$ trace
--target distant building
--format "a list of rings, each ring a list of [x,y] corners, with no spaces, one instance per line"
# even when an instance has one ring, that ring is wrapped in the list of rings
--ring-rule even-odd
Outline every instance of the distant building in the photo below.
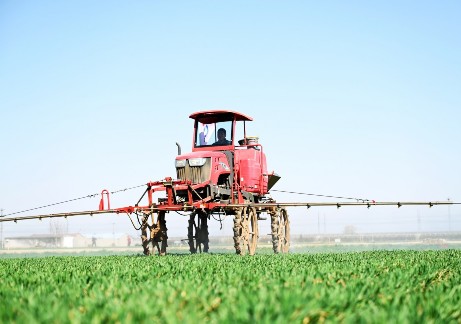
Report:
[[[78,233],[74,234],[37,234],[26,236],[5,237],[4,242],[4,249],[15,249],[46,248],[80,248],[103,247],[124,247],[140,245],[141,243],[139,238],[135,238],[127,234],[117,233],[88,235]]]

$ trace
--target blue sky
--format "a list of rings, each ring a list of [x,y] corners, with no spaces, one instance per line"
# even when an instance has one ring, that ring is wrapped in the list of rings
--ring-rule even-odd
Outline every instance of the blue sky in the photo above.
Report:
[[[230,109],[252,116],[255,121],[248,127],[264,146],[269,168],[283,176],[275,189],[300,192],[384,200],[461,200],[461,152],[459,145],[461,138],[461,4],[457,1],[316,2],[300,1],[64,1],[4,1],[0,2],[0,188],[0,207],[8,213],[96,193],[104,189],[117,190],[174,175],[175,142],[181,143],[184,152],[190,150],[192,130],[191,112],[210,109]],[[427,209],[420,207],[339,210],[326,208],[308,211],[291,209],[293,233],[317,233],[319,218],[325,218],[325,231],[341,232],[346,225],[354,225],[360,232],[375,231],[431,230],[461,229],[461,207]],[[70,231],[111,231],[113,222],[118,232],[129,231],[131,226],[126,216],[69,220]],[[48,222],[20,224],[5,224],[6,235],[46,230]],[[44,212],[97,209],[97,198],[40,210]],[[112,196],[113,207],[135,204],[143,188]],[[322,201],[326,199],[272,192],[277,201]],[[187,221],[169,217],[170,233],[184,235]]]

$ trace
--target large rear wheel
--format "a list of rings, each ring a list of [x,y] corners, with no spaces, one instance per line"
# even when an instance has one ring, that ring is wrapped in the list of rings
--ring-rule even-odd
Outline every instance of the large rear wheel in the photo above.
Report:
[[[254,255],[256,249],[259,236],[259,232],[257,215],[255,207],[245,207],[243,208],[238,208],[235,214],[234,219],[234,243],[235,249],[237,254],[241,255],[245,255],[248,250],[249,255]]]
[[[288,214],[286,208],[277,208],[271,212],[271,229],[272,241],[274,253],[287,253],[289,249],[290,241],[290,226]]]

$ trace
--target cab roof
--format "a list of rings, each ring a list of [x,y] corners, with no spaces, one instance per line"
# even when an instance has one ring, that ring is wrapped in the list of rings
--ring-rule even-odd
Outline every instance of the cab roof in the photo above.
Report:
[[[227,121],[234,120],[234,116],[237,121],[252,121],[253,119],[248,116],[238,112],[227,110],[209,110],[205,111],[195,112],[188,117],[195,120],[200,119],[204,123],[212,123],[222,121]]]

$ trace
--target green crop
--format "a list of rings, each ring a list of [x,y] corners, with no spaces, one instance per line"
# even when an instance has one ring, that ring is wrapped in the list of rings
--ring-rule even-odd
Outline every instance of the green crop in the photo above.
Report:
[[[352,323],[361,322],[400,323],[404,322],[425,323],[429,322],[461,323],[461,250],[438,251],[375,251],[369,252],[239,256],[227,254],[204,255],[169,255],[165,257],[119,256],[23,258],[0,259],[0,322],[79,323],[121,322],[188,323],[206,322],[225,323],[246,323],[251,322],[274,323],[341,322]]]

